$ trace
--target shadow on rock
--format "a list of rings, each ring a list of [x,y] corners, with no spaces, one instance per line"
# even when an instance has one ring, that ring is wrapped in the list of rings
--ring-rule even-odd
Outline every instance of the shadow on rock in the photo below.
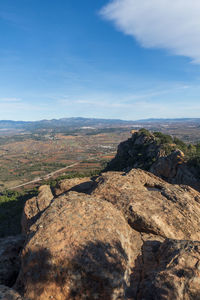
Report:
[[[16,288],[27,297],[31,299],[42,299],[43,294],[53,297],[55,300],[59,292],[61,298],[66,300],[71,299],[77,300],[80,299],[103,299],[107,300],[116,299],[126,299],[127,284],[126,279],[126,267],[128,258],[120,243],[116,243],[114,250],[109,243],[103,243],[98,241],[95,243],[90,242],[86,246],[79,249],[73,257],[60,260],[58,260],[57,264],[48,249],[41,249],[35,252],[29,251],[26,254],[23,259],[23,267],[17,282]],[[55,294],[51,294],[54,288]]]

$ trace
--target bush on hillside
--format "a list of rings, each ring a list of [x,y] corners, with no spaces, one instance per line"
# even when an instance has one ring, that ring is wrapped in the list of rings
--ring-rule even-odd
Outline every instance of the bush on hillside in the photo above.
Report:
[[[158,144],[172,144],[173,142],[173,140],[171,136],[169,135],[164,134],[160,132],[155,132],[153,133],[156,138]]]
[[[21,217],[24,205],[26,200],[31,198],[37,195],[38,193],[36,189],[33,190],[24,192],[10,191],[8,190],[0,193],[0,237],[4,237],[10,235],[16,235],[20,233],[21,231]]]

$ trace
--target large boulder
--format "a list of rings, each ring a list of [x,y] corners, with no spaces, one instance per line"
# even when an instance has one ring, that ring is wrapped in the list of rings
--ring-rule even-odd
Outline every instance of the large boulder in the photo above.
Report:
[[[54,197],[52,193],[49,185],[43,185],[39,187],[39,192],[37,197],[34,197],[26,201],[21,220],[22,230],[23,233],[27,233],[29,229],[29,228],[40,216],[43,211],[49,206],[51,202]]]
[[[98,197],[111,203],[120,210],[122,211],[125,217],[132,228],[140,232],[152,233],[166,238],[179,239],[185,239],[200,240],[200,193],[187,186],[172,185],[155,176],[152,174],[139,169],[132,169],[129,173],[125,174],[117,172],[111,172],[103,173],[97,180],[97,187],[92,194],[96,199]]]
[[[23,300],[23,298],[14,290],[10,288],[3,285],[0,285],[0,300]]]
[[[109,202],[96,199],[88,195],[71,192],[55,199],[53,203],[45,210],[36,223],[31,226],[26,245],[22,253],[22,265],[20,274],[18,278],[16,287],[30,300],[54,299],[59,300],[102,299],[129,299],[127,295],[130,294],[134,295],[139,280],[139,276],[135,275],[134,279],[135,285],[130,286],[131,281],[131,274],[141,250],[142,242],[141,234],[131,229],[121,212],[117,209]]]
[[[20,260],[19,256],[22,249],[23,248],[25,239],[22,235],[17,235],[19,236],[10,236],[5,238],[1,238],[0,241],[0,283],[1,285],[5,285],[11,287],[15,282],[17,278],[20,268]]]

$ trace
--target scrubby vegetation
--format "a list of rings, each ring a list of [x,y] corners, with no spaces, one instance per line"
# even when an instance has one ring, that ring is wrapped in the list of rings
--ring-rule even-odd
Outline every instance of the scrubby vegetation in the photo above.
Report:
[[[181,140],[176,137],[173,137],[169,135],[166,135],[160,132],[154,132],[153,134],[156,138],[157,143],[162,147],[163,147],[167,146],[169,150],[170,153],[176,149],[178,149],[182,151],[185,155],[186,159],[189,163],[191,163],[196,166],[196,165],[200,165],[199,163],[200,161],[200,143],[194,144],[187,144]]]
[[[26,200],[37,195],[37,189],[33,189],[33,190],[21,192],[14,191],[10,191],[8,190],[1,193],[0,194],[0,237],[19,234],[21,231],[21,226],[20,224],[23,207]]]

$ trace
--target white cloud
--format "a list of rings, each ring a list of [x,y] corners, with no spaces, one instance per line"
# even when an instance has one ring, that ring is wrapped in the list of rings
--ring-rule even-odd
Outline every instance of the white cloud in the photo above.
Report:
[[[112,21],[119,30],[128,35],[130,35],[137,39],[143,47],[152,48],[163,48],[169,50],[172,54],[185,56],[191,58],[193,62],[200,63],[200,0],[113,0],[100,11],[101,15],[108,20]]]

